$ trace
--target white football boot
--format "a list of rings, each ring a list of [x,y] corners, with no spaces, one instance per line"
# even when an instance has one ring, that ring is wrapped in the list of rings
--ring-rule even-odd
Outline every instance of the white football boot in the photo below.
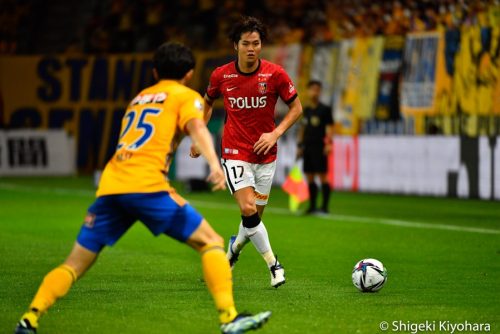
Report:
[[[285,272],[283,267],[278,261],[276,255],[276,261],[274,265],[270,267],[271,279],[271,286],[275,288],[277,288],[282,285],[285,284]]]

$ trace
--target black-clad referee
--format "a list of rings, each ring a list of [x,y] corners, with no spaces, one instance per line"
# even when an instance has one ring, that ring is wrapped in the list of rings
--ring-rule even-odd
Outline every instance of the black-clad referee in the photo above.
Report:
[[[303,157],[304,162],[303,169],[307,179],[310,195],[309,207],[306,213],[310,214],[317,213],[328,213],[328,208],[330,193],[330,188],[327,177],[327,158],[332,148],[333,120],[331,108],[321,103],[319,100],[321,93],[322,83],[318,81],[312,80],[307,85],[310,104],[304,110],[300,128],[298,132],[298,157]],[[320,209],[318,211],[316,201],[318,192],[318,188],[314,178],[318,176],[321,182],[321,189],[323,201]]]

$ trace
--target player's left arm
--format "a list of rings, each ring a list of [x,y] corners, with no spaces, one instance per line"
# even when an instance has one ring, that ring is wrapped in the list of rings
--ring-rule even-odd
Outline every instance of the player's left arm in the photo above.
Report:
[[[267,154],[271,148],[275,145],[279,138],[300,118],[303,112],[302,105],[298,96],[289,104],[289,110],[285,117],[275,129],[271,132],[267,133],[263,133],[259,139],[254,145],[254,151],[258,154]]]

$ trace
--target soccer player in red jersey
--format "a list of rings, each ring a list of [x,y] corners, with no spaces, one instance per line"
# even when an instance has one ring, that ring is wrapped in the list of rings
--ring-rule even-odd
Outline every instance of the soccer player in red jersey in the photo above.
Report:
[[[268,200],[276,165],[277,149],[277,141],[297,120],[302,115],[302,106],[293,83],[282,67],[260,58],[262,43],[267,34],[266,27],[255,17],[243,17],[233,28],[229,35],[238,54],[236,60],[215,69],[211,75],[210,82],[205,95],[205,120],[208,124],[211,117],[213,101],[223,95],[226,118],[222,139],[222,162],[228,187],[238,204],[242,218],[237,236],[232,236],[228,247],[227,256],[232,267],[237,260],[240,253],[245,244],[251,241],[267,263],[271,276],[271,286],[277,287],[285,283],[285,275],[283,267],[278,261],[272,250],[266,228],[261,219]],[[289,106],[289,111],[279,125],[275,125],[275,107],[279,97]],[[196,157],[197,153],[193,146],[191,155]]]

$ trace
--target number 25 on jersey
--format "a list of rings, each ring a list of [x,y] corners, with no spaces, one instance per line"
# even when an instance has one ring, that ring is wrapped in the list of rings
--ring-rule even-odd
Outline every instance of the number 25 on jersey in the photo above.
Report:
[[[144,108],[141,112],[137,112],[134,110],[129,111],[124,117],[126,123],[119,137],[119,143],[117,146],[117,150],[125,147],[130,150],[137,150],[139,149],[150,140],[155,131],[155,126],[153,122],[151,122],[151,117],[157,117],[163,109],[153,108]]]

